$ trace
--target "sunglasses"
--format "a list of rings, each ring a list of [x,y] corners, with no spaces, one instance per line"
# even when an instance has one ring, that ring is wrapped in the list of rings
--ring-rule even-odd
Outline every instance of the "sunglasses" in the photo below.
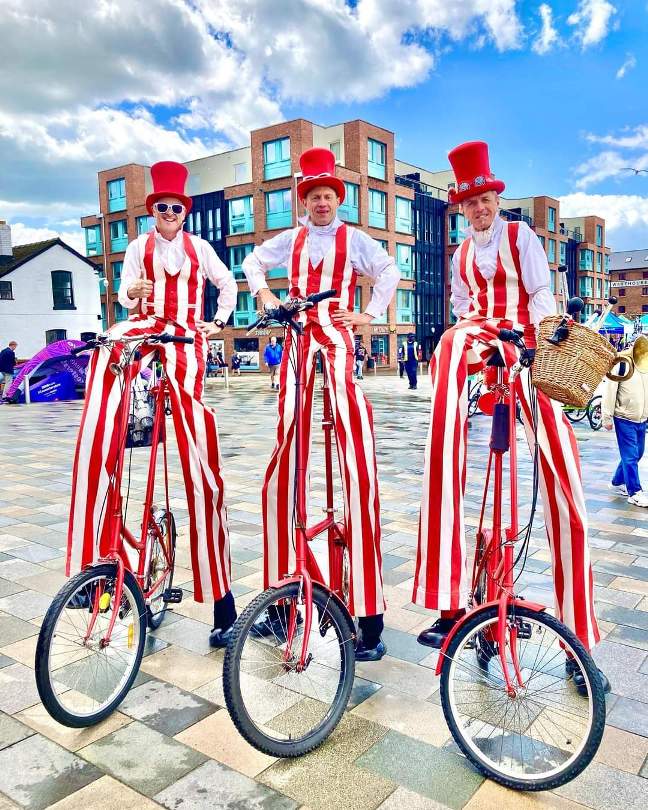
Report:
[[[178,215],[182,214],[186,209],[184,205],[180,204],[169,204],[161,202],[158,202],[153,205],[153,207],[158,213],[163,214],[167,213],[170,210],[173,214]]]

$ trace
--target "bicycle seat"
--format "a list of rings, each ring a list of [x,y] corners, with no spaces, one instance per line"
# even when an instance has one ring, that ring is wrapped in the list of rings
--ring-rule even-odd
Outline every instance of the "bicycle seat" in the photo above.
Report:
[[[499,351],[495,350],[488,360],[486,364],[488,366],[505,368],[506,366],[504,359]]]

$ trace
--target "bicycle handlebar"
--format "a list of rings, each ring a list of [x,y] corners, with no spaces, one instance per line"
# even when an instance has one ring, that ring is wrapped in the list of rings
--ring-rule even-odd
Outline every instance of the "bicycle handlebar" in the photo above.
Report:
[[[250,334],[261,326],[267,325],[274,321],[279,324],[283,324],[288,325],[292,328],[299,334],[303,334],[303,328],[301,324],[294,319],[294,315],[300,312],[313,308],[317,303],[337,295],[338,291],[334,289],[312,294],[304,298],[300,297],[287,298],[279,307],[270,308],[266,309],[256,322],[249,327],[247,334]]]
[[[85,351],[92,350],[115,343],[122,342],[130,343],[138,341],[152,343],[170,343],[193,344],[195,338],[188,336],[178,336],[165,333],[160,334],[140,335],[124,337],[120,339],[113,339],[107,334],[86,342],[83,346],[79,346],[72,348],[70,354],[77,355]]]

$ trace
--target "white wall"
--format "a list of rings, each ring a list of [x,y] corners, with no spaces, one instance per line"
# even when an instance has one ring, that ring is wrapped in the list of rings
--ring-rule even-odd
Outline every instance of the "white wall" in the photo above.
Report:
[[[234,165],[246,163],[247,173],[245,179],[238,182],[250,182],[252,178],[251,171],[251,147],[247,146],[219,154],[186,162],[185,165],[190,173],[187,189],[189,194],[200,194],[222,189],[236,184]]]
[[[102,332],[102,326],[98,278],[92,267],[58,244],[2,277],[2,281],[10,281],[12,285],[13,300],[0,300],[0,347],[4,348],[10,340],[18,341],[17,356],[22,359],[30,357],[46,345],[45,332],[51,329],[66,329],[68,339],[79,339],[81,332]],[[55,269],[72,272],[75,310],[54,310],[51,275]]]

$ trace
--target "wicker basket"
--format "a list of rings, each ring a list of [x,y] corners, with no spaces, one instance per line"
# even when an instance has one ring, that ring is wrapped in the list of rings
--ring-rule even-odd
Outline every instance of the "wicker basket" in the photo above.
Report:
[[[539,326],[539,336],[532,376],[534,385],[551,398],[565,404],[582,407],[589,401],[605,375],[612,367],[616,360],[616,352],[607,339],[591,329],[581,324],[573,323],[569,328],[569,337],[558,345],[547,342],[562,319],[562,315],[544,317]]]

